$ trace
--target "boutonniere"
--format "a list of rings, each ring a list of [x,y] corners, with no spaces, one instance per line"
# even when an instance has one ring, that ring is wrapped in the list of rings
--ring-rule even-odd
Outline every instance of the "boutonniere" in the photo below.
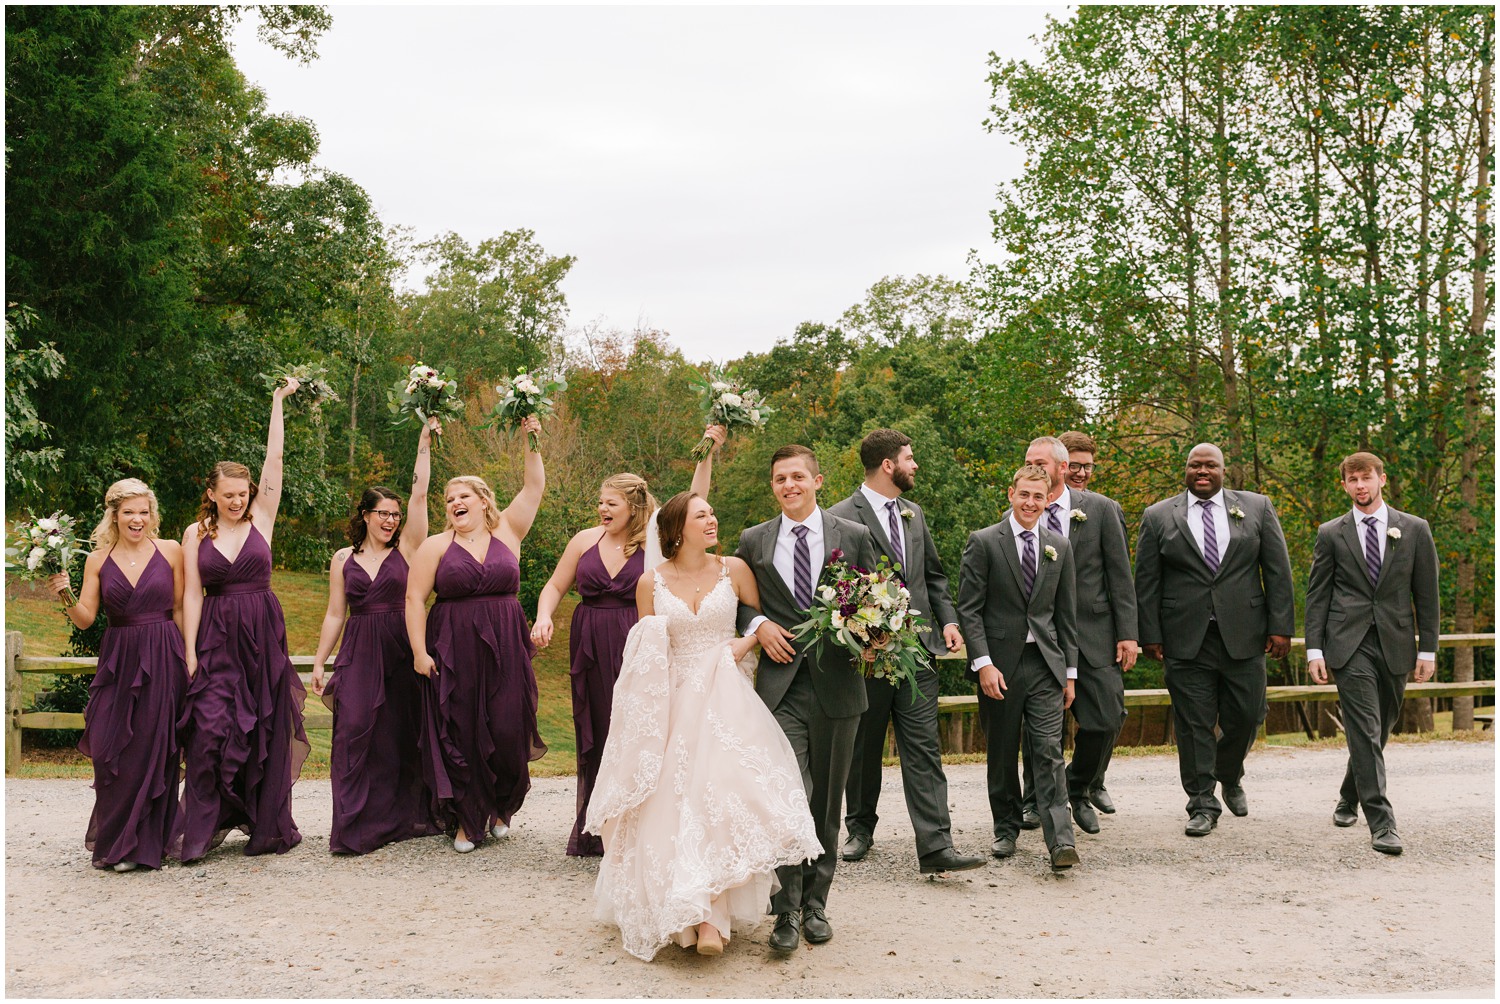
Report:
[[[1088,517],[1086,513],[1081,509],[1075,508],[1070,511],[1070,517],[1072,521],[1080,523],[1086,522]]]
[[[1228,514],[1238,520],[1243,520],[1245,517],[1245,512],[1239,506],[1233,506],[1228,509]]]
[[[1388,537],[1394,540],[1400,540],[1402,535],[1399,527],[1391,526],[1387,532]]]
[[[1057,552],[1054,546],[1050,545],[1046,545],[1043,549],[1043,552],[1048,561],[1056,561],[1057,557]]]
[[[913,520],[915,515],[914,511],[908,508],[903,508],[900,512],[901,518],[908,521]]]

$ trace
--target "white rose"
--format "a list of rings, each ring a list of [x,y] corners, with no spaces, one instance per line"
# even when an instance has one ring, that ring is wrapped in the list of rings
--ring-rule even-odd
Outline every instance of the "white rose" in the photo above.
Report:
[[[750,419],[752,423],[759,423],[761,419],[759,409],[752,408],[749,414]]]
[[[418,380],[414,379],[406,384],[405,393],[409,395],[413,394],[418,385]]]
[[[732,393],[724,393],[720,402],[729,407],[737,407],[741,406],[743,402],[740,395]]]
[[[901,611],[897,611],[890,619],[890,626],[893,631],[901,631],[905,620],[905,614]]]
[[[842,615],[838,610],[833,610],[831,617],[831,624],[836,629],[840,629],[844,627],[845,621]]]
[[[729,384],[722,381],[714,381],[711,385],[712,390],[717,393],[722,393],[729,390]]]
[[[835,591],[833,587],[824,585],[819,591],[821,598],[826,601],[831,601],[835,595]]]
[[[41,518],[37,520],[37,526],[42,530],[50,532],[55,531],[59,529],[59,525],[56,519],[49,518]]]
[[[34,547],[30,552],[27,559],[27,568],[32,571],[36,570],[40,563],[46,556],[46,549],[41,547]]]
[[[540,393],[540,389],[534,382],[528,379],[518,381],[516,385],[517,389],[526,394],[533,395]]]
[[[428,387],[441,388],[446,384],[441,378],[434,374],[427,377],[425,382]]]

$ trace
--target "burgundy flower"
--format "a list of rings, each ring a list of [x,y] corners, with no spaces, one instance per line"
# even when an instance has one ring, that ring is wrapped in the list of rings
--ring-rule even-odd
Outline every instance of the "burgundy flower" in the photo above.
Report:
[[[835,548],[829,553],[829,562],[838,562],[843,560],[844,552],[842,549]]]

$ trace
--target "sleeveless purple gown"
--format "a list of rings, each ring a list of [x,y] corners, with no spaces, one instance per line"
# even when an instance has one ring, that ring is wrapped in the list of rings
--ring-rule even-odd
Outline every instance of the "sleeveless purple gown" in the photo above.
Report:
[[[421,678],[415,673],[403,615],[408,566],[400,551],[393,548],[382,562],[373,580],[352,555],[345,563],[343,574],[349,614],[331,679],[321,700],[335,714],[330,757],[334,816],[328,845],[333,852],[364,854],[391,842],[443,832],[432,814],[433,802],[424,778],[418,751],[422,713]]]
[[[565,852],[573,856],[603,856],[603,841],[599,836],[584,832],[584,821],[606,741],[612,706],[613,690],[621,668],[626,638],[638,619],[634,592],[644,569],[644,549],[636,549],[615,577],[609,576],[597,544],[579,557],[575,578],[576,587],[582,599],[573,614],[570,631],[570,672],[577,755],[577,793],[576,818]]]
[[[175,730],[187,684],[184,643],[173,619],[174,579],[171,563],[155,550],[134,588],[113,558],[107,556],[100,570],[101,599],[108,620],[85,714],[85,728],[78,748],[93,760],[96,799],[84,842],[99,869],[126,862],[159,869],[177,817],[181,754]]]
[[[309,750],[303,726],[305,690],[289,659],[283,612],[270,587],[272,551],[254,525],[240,553],[231,564],[207,537],[201,540],[198,553],[199,569],[205,592],[197,639],[198,669],[188,688],[187,707],[180,725],[187,777],[172,855],[184,861],[196,860],[220,843],[231,827],[249,833],[245,854],[285,853],[302,840],[291,814],[291,790]]]
[[[508,825],[530,789],[529,764],[547,751],[537,730],[538,691],[531,660],[534,653],[524,612],[516,595],[520,579],[518,560],[508,547],[491,536],[483,563],[452,541],[440,560],[435,576],[436,601],[429,611],[427,634],[429,651],[436,663],[437,720],[443,764],[452,792],[445,809],[449,828],[460,824],[470,840],[480,842],[497,819]]]

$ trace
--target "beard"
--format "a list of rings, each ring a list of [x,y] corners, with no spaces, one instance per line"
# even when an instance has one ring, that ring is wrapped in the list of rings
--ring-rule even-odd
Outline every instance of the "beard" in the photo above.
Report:
[[[899,470],[892,472],[892,482],[898,489],[904,493],[912,490],[914,486],[914,475],[910,472]]]

